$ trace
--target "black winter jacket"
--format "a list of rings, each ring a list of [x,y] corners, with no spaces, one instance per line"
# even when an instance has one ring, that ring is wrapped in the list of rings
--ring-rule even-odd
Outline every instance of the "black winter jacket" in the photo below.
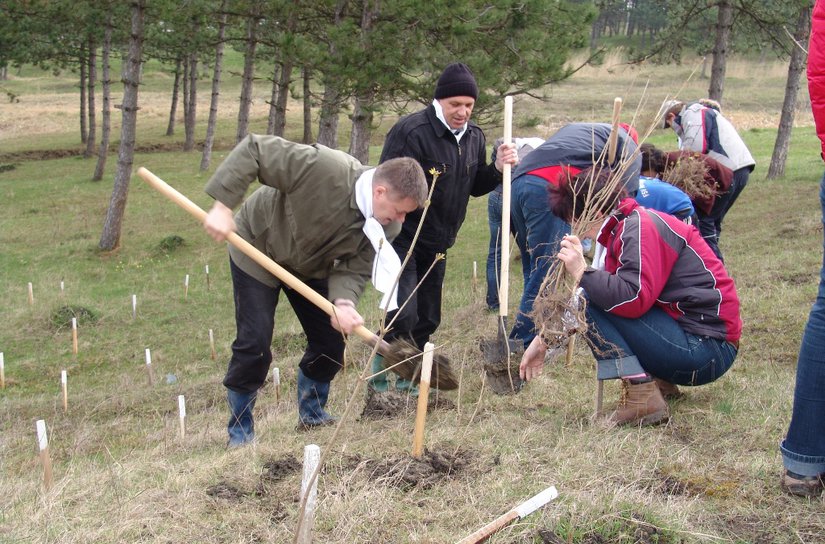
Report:
[[[459,229],[464,220],[470,196],[481,196],[490,192],[502,181],[501,173],[497,171],[493,163],[486,164],[486,139],[480,128],[471,122],[459,143],[444,124],[437,118],[434,106],[430,106],[425,109],[401,118],[389,131],[383,149],[380,162],[399,157],[411,157],[419,162],[426,175],[428,186],[432,186],[432,167],[439,172],[427,214],[417,243],[433,251],[444,252],[454,244]],[[418,210],[407,215],[397,242],[403,243],[412,239],[421,218],[422,210]]]

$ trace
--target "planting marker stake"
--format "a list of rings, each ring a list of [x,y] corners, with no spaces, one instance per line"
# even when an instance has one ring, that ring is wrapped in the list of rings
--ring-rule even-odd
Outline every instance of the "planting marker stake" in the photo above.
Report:
[[[320,461],[320,447],[314,444],[306,445],[304,451],[302,482],[300,497],[302,501],[306,497],[303,516],[299,521],[299,527],[296,542],[299,544],[310,544],[312,541],[312,528],[314,521],[315,506],[317,493],[317,478],[313,479],[312,477]],[[309,487],[310,480],[312,480],[312,485]]]
[[[67,382],[67,372],[65,369],[61,371],[61,377],[62,399],[64,413],[68,413],[68,405]]]
[[[179,395],[178,398],[179,413],[180,431],[180,437],[182,441],[185,437],[185,422],[186,414],[185,399],[184,395]]]
[[[149,348],[145,348],[145,362],[148,375],[149,383],[152,387],[155,382],[153,369],[152,366],[151,353]]]
[[[77,325],[77,318],[73,316],[72,321],[72,352],[75,357],[78,353],[78,348]]]
[[[4,354],[4,353],[0,351],[0,388],[5,389],[6,386],[5,381]]]
[[[27,287],[28,293],[28,302],[29,306],[32,306],[34,301],[33,300],[33,286],[32,282],[29,282]]]
[[[217,357],[214,340],[214,336],[213,329],[209,329],[208,333],[209,337],[210,347],[210,355],[212,360],[215,361]]]
[[[41,419],[36,421],[36,428],[40,459],[43,465],[44,475],[44,486],[47,490],[52,487],[53,479],[52,465],[48,447],[48,440],[45,421]]]
[[[433,351],[435,347],[432,343],[427,342],[424,347],[418,398],[412,453],[413,457],[420,458],[423,452],[423,442],[431,375],[433,359]]]

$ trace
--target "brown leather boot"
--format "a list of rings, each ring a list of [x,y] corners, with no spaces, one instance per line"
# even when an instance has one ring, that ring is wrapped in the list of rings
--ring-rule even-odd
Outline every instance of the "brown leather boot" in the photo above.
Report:
[[[669,408],[657,386],[655,381],[638,384],[633,384],[628,380],[622,380],[625,391],[618,407],[607,419],[618,425],[631,425],[641,426],[652,425],[665,422],[669,419]]]
[[[676,399],[680,398],[684,395],[679,389],[676,385],[657,378],[653,378],[662,395],[664,399]]]

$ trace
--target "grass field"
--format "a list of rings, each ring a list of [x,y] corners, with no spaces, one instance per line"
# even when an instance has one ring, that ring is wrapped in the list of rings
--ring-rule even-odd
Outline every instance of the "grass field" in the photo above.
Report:
[[[292,542],[297,521],[303,447],[316,442],[329,457],[320,478],[314,541],[336,543],[437,543],[457,541],[552,483],[560,490],[557,501],[492,536],[493,543],[690,543],[694,542],[825,543],[825,501],[790,498],[777,488],[782,462],[777,448],[790,419],[796,353],[822,261],[822,227],[817,194],[823,167],[803,88],[785,179],[765,181],[785,86],[782,64],[732,60],[725,88],[725,113],[739,127],[759,166],[726,222],[721,246],[739,291],[745,326],[738,360],[724,377],[671,403],[672,419],[666,426],[641,429],[611,428],[590,420],[594,387],[592,355],[580,344],[571,368],[556,364],[516,396],[497,396],[482,387],[479,339],[495,335],[495,317],[485,312],[483,282],[471,279],[474,260],[482,271],[488,242],[485,199],[474,199],[456,245],[449,253],[443,324],[433,340],[449,356],[462,380],[459,391],[439,393],[455,405],[429,414],[425,445],[441,468],[416,481],[405,480],[401,470],[415,465],[410,457],[414,416],[362,420],[363,395],[358,394],[335,442],[332,428],[296,433],[295,370],[301,351],[301,329],[286,303],[279,308],[273,349],[283,378],[278,401],[272,384],[265,387],[256,407],[257,444],[240,450],[225,450],[227,413],[221,381],[235,330],[226,248],[211,242],[191,218],[133,177],[119,252],[103,255],[96,249],[110,195],[115,158],[111,157],[103,183],[89,182],[95,162],[72,156],[51,160],[14,158],[17,153],[80,149],[71,76],[57,78],[26,68],[5,85],[19,94],[20,103],[0,103],[0,298],[0,350],[4,355],[6,387],[0,395],[0,542],[82,543],[115,542]],[[545,136],[567,121],[608,119],[614,95],[625,97],[625,114],[642,128],[665,96],[701,97],[708,82],[694,79],[682,86],[696,65],[626,67],[612,57],[601,68],[588,68],[547,91],[548,101],[516,100],[516,135]],[[198,153],[158,152],[137,155],[135,165],[149,168],[202,206],[211,205],[202,188],[210,173],[198,173]],[[148,71],[138,143],[163,144],[169,96],[159,81],[169,76]],[[353,339],[346,368],[333,383],[330,411],[343,414],[369,351]],[[55,486],[45,491],[34,426],[38,418],[47,421]],[[213,170],[231,144],[235,111],[229,82],[221,122],[223,149],[213,157]],[[372,327],[379,323],[375,294],[371,290],[358,306]],[[268,88],[256,92],[256,127],[264,126]],[[177,395],[187,400],[186,437],[179,437]],[[77,356],[73,352],[68,307],[79,315]],[[374,159],[393,118],[387,115],[376,130]],[[511,307],[520,294],[518,261],[512,263]],[[656,130],[649,139],[667,148],[675,145],[672,134]],[[60,370],[68,372],[68,412],[62,410]],[[156,382],[150,386],[143,354],[150,348]],[[214,330],[218,360],[210,359],[208,329]],[[297,138],[300,122],[292,116],[287,133]],[[607,404],[619,395],[613,383],[606,386]],[[501,129],[484,127],[491,141]],[[32,282],[33,305],[27,301],[27,283]],[[137,296],[136,318],[132,316],[131,295]],[[184,297],[184,276],[191,278]]]

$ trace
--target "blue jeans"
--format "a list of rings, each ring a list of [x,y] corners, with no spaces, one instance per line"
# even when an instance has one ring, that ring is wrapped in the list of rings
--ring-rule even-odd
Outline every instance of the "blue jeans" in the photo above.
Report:
[[[499,307],[498,289],[501,258],[502,196],[502,187],[500,184],[495,190],[489,193],[488,198],[488,219],[490,234],[490,239],[487,259],[486,264],[486,279],[487,283],[486,300],[487,307],[493,310]]]
[[[792,417],[786,438],[780,445],[785,468],[795,473],[805,476],[816,476],[825,473],[825,258],[820,274],[818,294],[810,312],[802,340],[798,358]],[[825,176],[820,184],[820,199],[823,217],[823,224],[825,224]]]
[[[645,372],[655,377],[671,383],[690,386],[707,384],[719,378],[731,367],[738,350],[727,341],[688,333],[662,309],[654,307],[638,318],[619,317],[588,303],[587,309],[588,327],[587,336],[598,363],[598,379],[617,378],[636,375]]]
[[[522,341],[525,347],[531,343],[536,334],[534,323],[529,316],[532,311],[535,298],[551,264],[556,258],[561,238],[570,232],[570,225],[553,214],[549,209],[548,182],[540,177],[526,174],[513,179],[511,198],[511,218],[515,233],[516,241],[520,249],[524,279],[524,289],[513,329],[509,335],[511,339]]]

